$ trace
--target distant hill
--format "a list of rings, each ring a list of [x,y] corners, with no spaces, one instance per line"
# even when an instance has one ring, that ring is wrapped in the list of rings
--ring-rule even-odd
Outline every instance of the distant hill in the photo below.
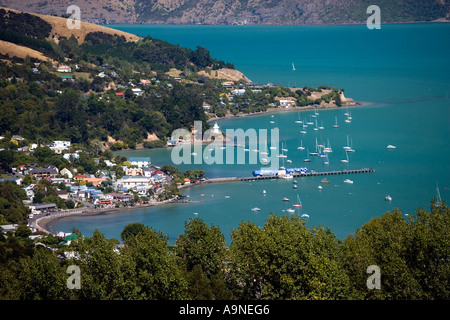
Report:
[[[101,24],[134,24],[138,23],[149,24],[202,24],[217,25],[244,24],[279,25],[332,24],[354,24],[365,23],[368,16],[366,10],[369,5],[375,4],[379,6],[381,10],[382,23],[440,21],[450,21],[450,0],[379,0],[375,3],[371,0],[342,0],[336,1],[314,0],[149,0],[80,0],[75,3],[81,8],[81,20]],[[74,2],[65,0],[0,0],[0,5],[29,12],[59,15],[65,15],[67,7]]]

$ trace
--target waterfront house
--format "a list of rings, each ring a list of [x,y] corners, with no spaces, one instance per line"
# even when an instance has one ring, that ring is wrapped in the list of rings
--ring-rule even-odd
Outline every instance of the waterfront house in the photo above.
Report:
[[[116,187],[121,190],[129,190],[137,186],[144,186],[146,189],[151,188],[152,184],[152,179],[148,177],[142,176],[123,176],[122,178],[115,183]]]

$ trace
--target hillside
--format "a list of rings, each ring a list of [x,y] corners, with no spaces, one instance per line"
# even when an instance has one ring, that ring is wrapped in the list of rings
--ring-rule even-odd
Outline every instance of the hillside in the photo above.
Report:
[[[90,0],[81,0],[76,3],[81,8],[81,20],[101,24],[191,24],[226,25],[235,24],[278,25],[282,24],[291,25],[324,24],[350,24],[365,23],[368,17],[366,10],[368,6],[374,4],[372,0],[269,0],[152,0],[99,0],[94,2]],[[450,0],[379,0],[376,4],[381,8],[382,23],[436,21],[450,21]],[[58,15],[66,15],[66,9],[73,2],[65,0],[24,0],[20,1],[12,0],[0,0],[0,5],[29,12]]]

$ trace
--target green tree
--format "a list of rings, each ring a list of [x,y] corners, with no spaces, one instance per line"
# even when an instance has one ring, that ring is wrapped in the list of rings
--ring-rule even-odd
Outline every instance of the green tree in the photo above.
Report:
[[[126,274],[135,281],[131,286],[136,298],[141,299],[174,300],[187,298],[187,283],[181,271],[176,262],[175,256],[169,252],[167,237],[162,232],[158,232],[150,228],[146,227],[134,236],[130,236],[126,237],[127,245],[122,250],[120,256],[128,262],[130,267]]]
[[[305,227],[305,222],[302,218],[284,216],[278,217],[271,214],[262,229],[250,222],[246,224],[242,222],[238,229],[232,232],[231,256],[232,260],[232,274],[234,283],[241,283],[235,289],[236,294],[239,298],[248,299],[260,298],[265,299],[335,299],[344,298],[347,294],[349,285],[348,278],[336,258],[338,243],[330,231],[319,228],[313,231]]]

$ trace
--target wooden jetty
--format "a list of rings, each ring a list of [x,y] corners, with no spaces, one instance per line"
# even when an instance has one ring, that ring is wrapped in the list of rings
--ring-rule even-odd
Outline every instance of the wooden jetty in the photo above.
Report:
[[[319,172],[313,171],[305,173],[294,173],[290,176],[297,177],[323,176],[338,175],[348,174],[369,173],[376,171],[374,169],[370,168],[364,168],[362,169],[342,170],[338,170]],[[239,178],[240,181],[244,181],[265,180],[276,179],[283,178],[283,176],[275,175],[262,175],[264,176],[245,177]]]

